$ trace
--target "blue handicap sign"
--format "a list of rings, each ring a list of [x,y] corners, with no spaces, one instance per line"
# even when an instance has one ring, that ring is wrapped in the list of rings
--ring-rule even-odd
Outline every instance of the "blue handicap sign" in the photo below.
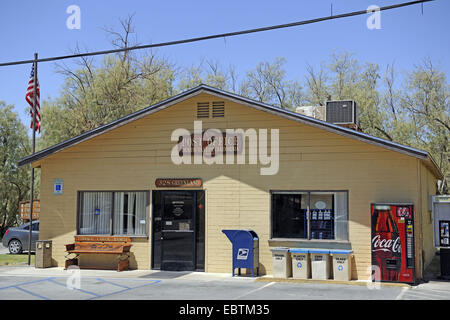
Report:
[[[298,262],[297,265],[298,268],[302,268],[302,263],[300,262]]]
[[[338,268],[339,271],[342,271],[344,269],[343,265],[339,265]]]

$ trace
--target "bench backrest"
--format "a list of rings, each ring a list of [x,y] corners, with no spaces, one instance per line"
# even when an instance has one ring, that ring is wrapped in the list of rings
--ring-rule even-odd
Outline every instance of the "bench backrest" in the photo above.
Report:
[[[75,236],[75,242],[120,242],[131,243],[131,238],[129,237],[105,236],[83,236],[77,235],[79,236]]]
[[[127,237],[96,236],[75,236],[75,243],[70,244],[66,245],[66,250],[81,253],[125,253],[130,251],[131,245],[131,238]]]
[[[87,252],[91,252],[118,253],[124,253],[129,251],[131,244],[127,243],[113,242],[75,242],[74,250],[79,251]]]

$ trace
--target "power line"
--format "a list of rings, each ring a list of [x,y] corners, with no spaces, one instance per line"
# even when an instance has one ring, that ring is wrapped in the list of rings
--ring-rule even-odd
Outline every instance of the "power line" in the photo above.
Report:
[[[330,20],[366,14],[373,11],[363,10],[336,15],[332,15],[324,17],[290,23],[245,30],[199,37],[153,44],[143,45],[117,49],[83,53],[61,56],[37,59],[38,60],[27,60],[3,63],[0,63],[0,67],[38,62],[44,62],[91,56],[115,53],[134,50],[161,47],[208,40],[235,36],[260,32],[272,30],[292,27],[309,24]],[[422,4],[425,2],[435,1],[433,0],[419,0],[388,6],[380,7],[379,11],[383,11],[418,4]],[[378,9],[374,10],[374,11],[378,11]]]

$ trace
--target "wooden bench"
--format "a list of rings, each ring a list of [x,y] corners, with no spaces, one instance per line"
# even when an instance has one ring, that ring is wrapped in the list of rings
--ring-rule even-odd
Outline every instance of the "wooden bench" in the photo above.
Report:
[[[117,271],[129,270],[129,257],[131,245],[131,239],[128,237],[102,236],[75,236],[75,243],[65,245],[67,254],[66,253],[65,269],[72,265],[76,265],[82,269],[111,269],[115,271],[116,267],[80,266],[79,263],[79,254],[116,254],[118,259],[117,266]],[[69,258],[69,254],[76,254],[75,258]]]

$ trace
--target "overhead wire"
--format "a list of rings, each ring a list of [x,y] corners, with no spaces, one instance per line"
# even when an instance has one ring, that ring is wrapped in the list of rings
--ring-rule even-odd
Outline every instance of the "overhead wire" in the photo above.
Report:
[[[90,56],[109,54],[135,50],[161,47],[170,46],[208,40],[220,38],[224,38],[247,34],[267,31],[304,25],[316,23],[324,21],[349,17],[370,13],[376,11],[384,11],[419,4],[426,2],[435,1],[433,0],[418,0],[387,6],[381,7],[375,10],[362,10],[335,15],[332,15],[314,19],[306,20],[283,24],[251,29],[225,33],[204,36],[166,42],[128,47],[124,48],[91,52],[79,53],[68,55],[43,58],[2,63],[0,63],[0,67],[32,63],[37,62],[45,62],[76,58]]]

